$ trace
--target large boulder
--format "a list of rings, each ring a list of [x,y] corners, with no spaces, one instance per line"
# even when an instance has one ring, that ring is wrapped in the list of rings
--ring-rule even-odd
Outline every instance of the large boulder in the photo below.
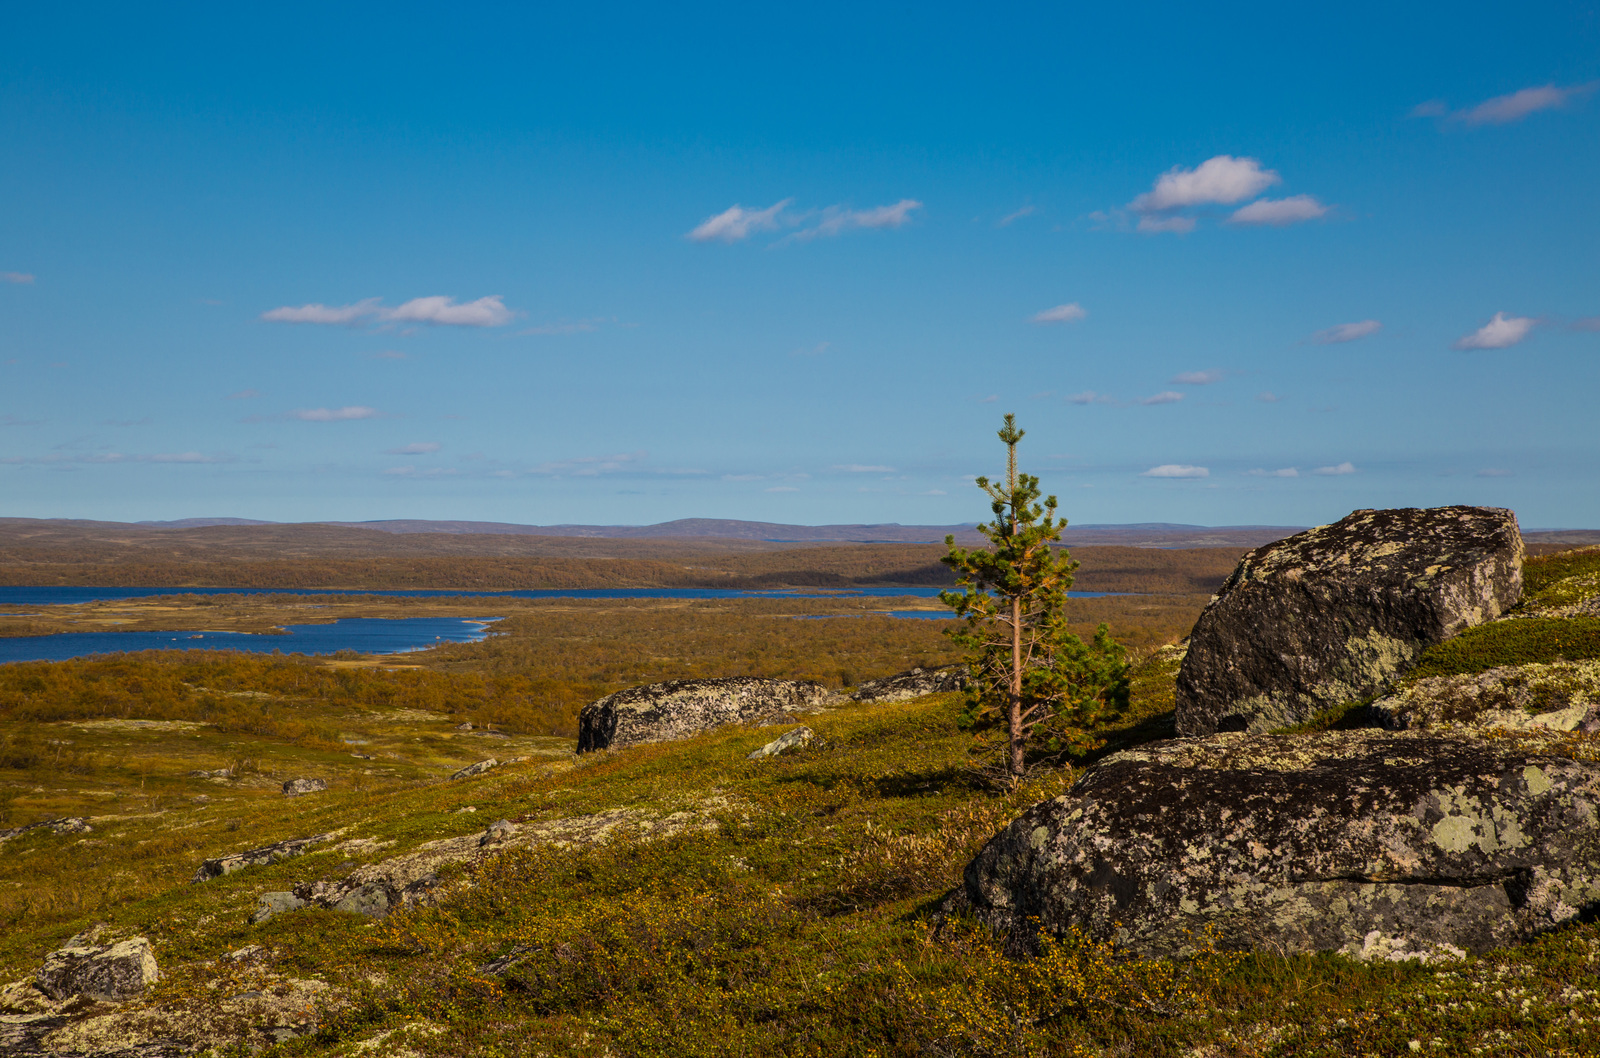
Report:
[[[110,945],[96,946],[72,942],[48,955],[36,976],[36,987],[55,1001],[79,995],[99,1000],[117,1002],[136,997],[159,977],[157,963],[148,940],[141,936]]]
[[[668,681],[617,692],[588,705],[580,713],[577,752],[582,752],[688,738],[707,730],[729,724],[765,725],[789,722],[797,715],[812,712],[832,701],[835,695],[817,683],[741,677]]]
[[[957,692],[966,689],[968,678],[965,666],[951,666],[937,669],[914,668],[894,675],[862,682],[850,696],[852,700],[867,702],[892,702],[912,699],[937,693]]]
[[[1332,951],[1367,959],[1458,955],[1516,942],[1600,908],[1600,763],[1575,760],[1550,742],[1448,738],[1365,730],[1305,736],[1230,735],[1158,743],[1114,755],[1089,771],[1067,794],[1033,807],[991,840],[971,864],[948,906],[969,911],[1010,936],[1013,949],[1027,950],[1035,924],[1058,935],[1074,929],[1140,956],[1168,956],[1192,950],[1209,929],[1220,947],[1281,952]]]
[[[1430,509],[1360,510],[1334,523],[1250,551],[1198,618],[1176,686],[1176,728],[1179,735],[1205,735],[1220,731],[1264,731],[1305,721],[1322,710],[1376,694],[1411,667],[1422,650],[1466,628],[1495,619],[1520,601],[1523,545],[1514,514],[1504,509],[1459,506]]]

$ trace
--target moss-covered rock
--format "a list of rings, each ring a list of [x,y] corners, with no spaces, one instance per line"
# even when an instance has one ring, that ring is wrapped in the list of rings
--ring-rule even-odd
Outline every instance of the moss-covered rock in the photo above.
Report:
[[[1600,731],[1600,660],[1495,667],[1483,673],[1425,678],[1410,683],[1398,692],[1372,703],[1372,715],[1390,729],[1459,733],[1482,733],[1498,729],[1511,730]]]

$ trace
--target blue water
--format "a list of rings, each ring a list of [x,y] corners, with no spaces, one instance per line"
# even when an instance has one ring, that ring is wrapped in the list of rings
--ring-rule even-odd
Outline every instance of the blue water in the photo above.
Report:
[[[70,604],[171,595],[249,595],[349,596],[360,595],[417,598],[456,597],[487,598],[560,598],[607,599],[654,598],[689,599],[765,598],[902,597],[937,598],[941,587],[865,587],[834,591],[773,590],[620,588],[616,589],[547,589],[488,591],[440,589],[397,590],[287,589],[164,587],[0,586],[0,607]],[[1100,597],[1111,593],[1073,591],[1068,595],[1080,598]]]
[[[327,624],[285,626],[289,635],[264,635],[232,632],[146,631],[67,633],[46,636],[0,637],[0,663],[31,661],[57,661],[94,654],[157,649],[239,650],[248,652],[323,655],[349,649],[368,654],[393,654],[429,648],[445,642],[472,642],[485,638],[488,622],[498,618],[477,619],[422,617],[393,619],[346,618]]]

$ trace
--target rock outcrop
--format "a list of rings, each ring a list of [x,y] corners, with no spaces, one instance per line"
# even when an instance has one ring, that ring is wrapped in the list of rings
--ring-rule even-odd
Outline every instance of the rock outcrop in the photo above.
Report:
[[[191,883],[200,883],[253,866],[262,866],[302,855],[312,846],[331,840],[336,836],[333,832],[301,838],[290,839],[264,847],[205,860],[197,870]]]
[[[35,823],[0,831],[0,844],[34,830],[47,828],[57,835],[90,833],[93,829],[86,818],[79,817],[65,817]]]
[[[1523,545],[1513,513],[1503,509],[1461,506],[1430,509],[1362,510],[1336,522],[1248,552],[1197,621],[1176,685],[1176,724],[1179,735],[1205,735],[1220,731],[1261,731],[1305,721],[1322,710],[1382,692],[1392,679],[1410,669],[1420,651],[1466,628],[1497,618],[1520,600]]]
[[[963,691],[967,684],[967,672],[963,666],[950,666],[936,669],[915,668],[890,676],[864,682],[849,696],[852,700],[866,702],[890,702],[908,700],[932,694]]]
[[[815,711],[834,699],[834,694],[815,682],[736,677],[669,681],[620,691],[584,707],[579,717],[578,753],[655,742],[685,739],[717,727],[732,724],[766,725],[789,722],[797,715]]]
[[[1189,950],[1208,929],[1221,947],[1285,952],[1334,951],[1365,959],[1447,956],[1515,943],[1600,907],[1600,763],[1574,760],[1546,742],[1437,737],[1367,730],[1294,737],[1238,734],[1159,743],[1114,755],[1089,771],[1067,794],[1032,807],[993,839],[970,865],[948,908],[970,910],[1026,950],[1033,922],[1056,934],[1074,928],[1140,956],[1166,956]]]
[[[106,946],[79,945],[72,942],[47,956],[35,979],[38,990],[53,1000],[62,1000],[72,996],[82,996],[102,1001],[119,1002],[139,996],[159,975],[156,960],[148,940],[141,936]]]
[[[326,780],[318,778],[299,778],[286,781],[282,787],[282,791],[285,796],[295,797],[317,792],[322,792],[328,790],[328,784]]]
[[[1377,701],[1371,707],[1374,718],[1390,729],[1424,731],[1452,734],[1480,734],[1495,730],[1522,731],[1582,731],[1591,733],[1600,730],[1600,660],[1500,666],[1481,673],[1416,680],[1395,693]]]
[[[476,776],[482,774],[499,766],[500,762],[492,757],[485,760],[479,761],[458,770],[451,775],[449,779],[454,780]]]

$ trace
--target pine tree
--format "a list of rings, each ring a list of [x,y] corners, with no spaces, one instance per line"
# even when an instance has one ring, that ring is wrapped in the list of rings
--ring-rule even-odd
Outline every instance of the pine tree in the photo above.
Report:
[[[990,549],[962,549],[947,535],[945,563],[958,573],[958,590],[942,592],[940,597],[966,624],[946,633],[967,651],[969,677],[964,722],[979,728],[1004,725],[1000,770],[1012,784],[1026,774],[1028,745],[1034,741],[1055,754],[1099,744],[1087,730],[1109,710],[1126,703],[1128,682],[1125,652],[1102,623],[1089,644],[1068,630],[1064,606],[1078,566],[1065,549],[1051,547],[1068,522],[1057,516],[1057,497],[1041,498],[1038,477],[1017,472],[1016,446],[1024,435],[1009,413],[998,435],[1008,448],[1008,466],[1003,485],[980,476],[975,482],[990,496],[993,521],[976,527],[991,543]]]

